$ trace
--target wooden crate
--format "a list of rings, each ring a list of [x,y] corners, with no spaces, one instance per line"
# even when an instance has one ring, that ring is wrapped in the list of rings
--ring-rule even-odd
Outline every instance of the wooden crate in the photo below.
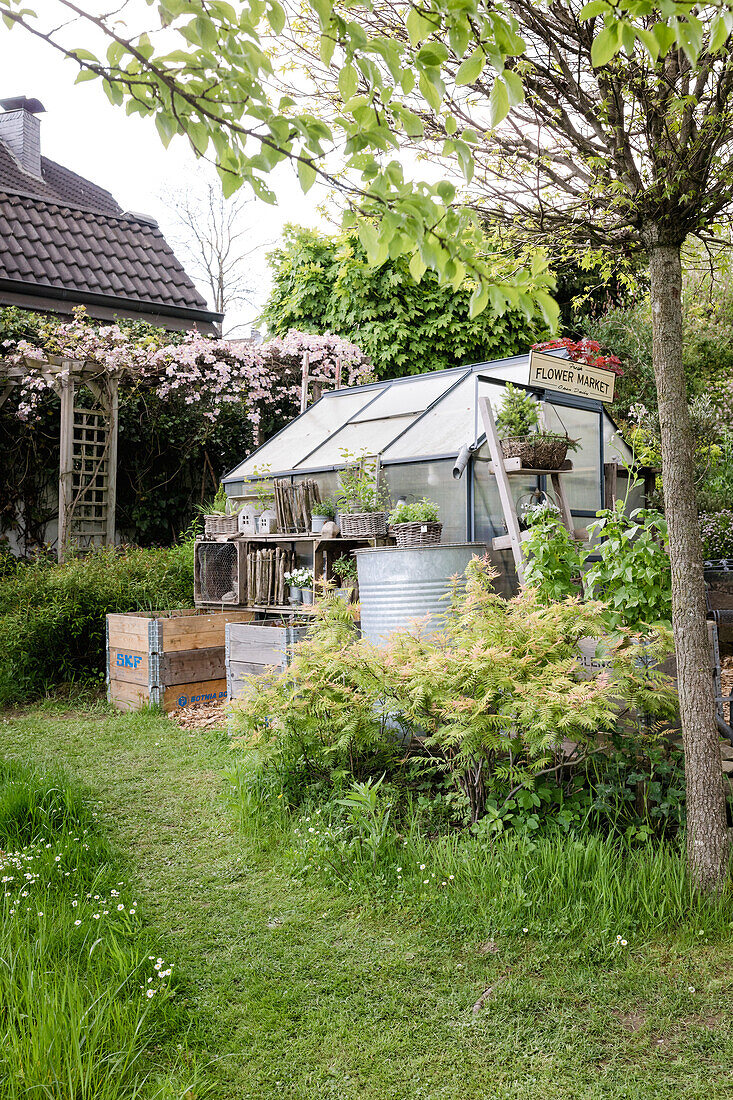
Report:
[[[225,627],[228,622],[249,623],[254,615],[248,611],[207,611],[185,609],[148,614],[134,613],[107,615],[107,669],[108,699],[119,710],[134,710],[150,704],[159,705],[168,713],[193,703],[219,701],[227,697],[225,657]]]
[[[227,625],[225,635],[226,682],[230,700],[241,696],[243,683],[248,676],[261,674],[273,668],[284,669],[290,661],[293,646],[305,638],[309,626],[288,624],[274,625],[270,622],[245,623],[233,621]]]

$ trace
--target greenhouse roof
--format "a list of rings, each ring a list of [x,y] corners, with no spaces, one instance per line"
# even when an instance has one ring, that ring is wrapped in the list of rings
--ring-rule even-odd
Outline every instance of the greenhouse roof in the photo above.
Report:
[[[327,392],[303,413],[265,443],[226,476],[224,482],[229,483],[260,475],[264,469],[273,475],[321,471],[344,466],[343,452],[379,454],[383,464],[455,455],[465,443],[474,443],[483,433],[479,424],[477,396],[501,397],[501,390],[506,380],[525,385],[528,376],[529,352],[518,356]],[[485,380],[484,375],[493,375],[497,381]]]

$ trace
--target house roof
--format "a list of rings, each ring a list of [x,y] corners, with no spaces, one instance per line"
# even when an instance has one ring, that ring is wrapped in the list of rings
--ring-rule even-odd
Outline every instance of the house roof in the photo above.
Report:
[[[195,322],[207,332],[222,316],[209,310],[204,299],[182,267],[154,220],[123,211],[110,193],[46,157],[41,157],[42,180],[25,171],[5,144],[0,139],[0,303],[67,310],[77,304],[86,304],[96,316],[140,314],[173,327],[187,327]],[[49,301],[66,304],[50,307]]]

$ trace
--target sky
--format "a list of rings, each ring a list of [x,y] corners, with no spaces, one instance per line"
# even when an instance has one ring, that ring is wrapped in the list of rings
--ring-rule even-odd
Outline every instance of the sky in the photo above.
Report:
[[[169,239],[181,233],[161,197],[167,189],[182,188],[203,170],[184,139],[175,137],[166,150],[160,141],[153,120],[126,115],[124,109],[108,103],[100,82],[73,83],[78,71],[72,63],[16,28],[11,34],[0,29],[0,99],[22,95],[39,98],[47,110],[41,117],[41,153],[109,190],[124,209],[154,216]],[[279,196],[276,208],[257,200],[250,205],[253,239],[259,247],[252,259],[255,308],[244,308],[227,323],[246,326],[236,333],[244,336],[266,298],[268,280],[265,252],[278,242],[283,226],[290,222],[333,230],[316,209],[325,199],[325,191],[316,184],[307,196],[303,194],[289,165],[285,165],[273,175],[274,188]],[[199,286],[205,297],[210,298],[206,286]]]

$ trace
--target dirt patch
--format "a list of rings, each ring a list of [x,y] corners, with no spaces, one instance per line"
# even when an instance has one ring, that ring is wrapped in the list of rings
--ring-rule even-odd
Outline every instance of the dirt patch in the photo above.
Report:
[[[223,703],[211,703],[189,704],[186,708],[170,713],[168,717],[182,728],[191,730],[198,729],[221,729],[225,731],[228,727],[229,715],[227,704]]]

